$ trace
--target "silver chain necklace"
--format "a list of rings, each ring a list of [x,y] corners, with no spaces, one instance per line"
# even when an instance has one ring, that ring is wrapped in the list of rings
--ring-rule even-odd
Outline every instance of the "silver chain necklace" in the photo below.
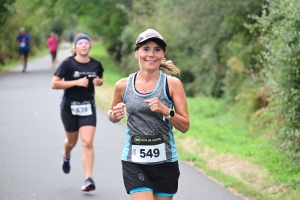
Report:
[[[146,88],[142,88],[142,90],[144,93],[148,91],[147,90]],[[159,75],[159,73],[157,78],[158,80]],[[150,87],[152,85],[151,83]]]

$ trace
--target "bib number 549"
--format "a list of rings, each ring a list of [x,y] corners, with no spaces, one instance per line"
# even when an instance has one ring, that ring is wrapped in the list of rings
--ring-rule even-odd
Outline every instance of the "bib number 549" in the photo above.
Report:
[[[150,163],[154,162],[158,162],[166,160],[166,157],[165,144],[163,143],[155,145],[132,145],[132,161],[135,162]]]
[[[155,157],[159,157],[160,153],[159,149],[157,148],[153,149],[148,149],[147,153],[146,150],[147,149],[140,149],[140,156],[141,158],[145,158],[147,156],[151,158],[154,156]]]

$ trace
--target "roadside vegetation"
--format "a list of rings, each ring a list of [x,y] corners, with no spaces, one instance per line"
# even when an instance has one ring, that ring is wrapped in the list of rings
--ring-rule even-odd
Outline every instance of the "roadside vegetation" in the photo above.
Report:
[[[25,27],[33,40],[31,56],[45,48],[45,42],[51,30],[57,32],[62,40],[67,40],[69,33],[86,32],[94,39],[99,40],[101,45],[92,45],[93,55],[101,60],[105,69],[105,85],[97,89],[98,103],[104,110],[108,109],[115,81],[138,69],[132,51],[137,34],[148,28],[157,29],[165,38],[168,44],[166,58],[172,60],[181,70],[180,78],[183,83],[188,99],[191,123],[191,130],[186,134],[175,133],[180,151],[180,158],[190,163],[208,175],[221,182],[224,187],[228,187],[250,199],[300,199],[300,103],[300,28],[299,24],[300,14],[300,0],[192,0],[188,2],[184,0],[137,1],[133,0],[92,0],[88,1],[66,0],[36,0],[32,1],[16,0],[0,0],[0,68],[19,59],[15,41],[20,27]]]

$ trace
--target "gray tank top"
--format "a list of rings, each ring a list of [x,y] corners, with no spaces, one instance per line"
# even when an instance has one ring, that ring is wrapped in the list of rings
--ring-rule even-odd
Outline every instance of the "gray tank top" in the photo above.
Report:
[[[173,102],[168,98],[166,88],[167,74],[160,72],[159,77],[157,84],[155,88],[151,93],[145,94],[141,94],[136,91],[135,86],[135,79],[137,72],[129,75],[127,84],[123,100],[126,105],[127,118],[126,139],[125,145],[122,154],[122,160],[127,161],[132,161],[132,137],[137,136],[154,136],[152,135],[162,134],[164,145],[165,143],[166,160],[157,163],[169,162],[173,162],[178,160],[177,152],[176,148],[172,129],[173,127],[167,119],[163,120],[163,115],[159,113],[153,112],[150,109],[148,104],[143,101],[146,99],[151,99],[156,97],[165,105],[170,108],[174,107],[173,106]]]

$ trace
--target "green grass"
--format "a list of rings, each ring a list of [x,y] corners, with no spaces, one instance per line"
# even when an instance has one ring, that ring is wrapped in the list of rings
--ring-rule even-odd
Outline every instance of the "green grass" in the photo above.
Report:
[[[90,56],[97,59],[102,63],[104,70],[104,74],[105,84],[112,85],[113,85],[117,82],[116,81],[126,76],[124,74],[120,69],[120,67],[116,64],[118,63],[113,62],[109,55],[104,48],[104,47],[97,43],[93,44],[92,48],[90,52]]]
[[[266,150],[268,148],[268,144],[259,141],[259,135],[253,134],[249,131],[249,128],[245,117],[239,115],[235,113],[237,111],[226,108],[225,102],[221,100],[216,100],[212,98],[204,98],[200,98],[188,99],[188,104],[191,117],[190,118],[192,128],[189,132],[188,137],[197,137],[201,136],[202,143],[210,147],[215,149],[219,153],[228,153],[237,155],[241,155],[245,157],[253,157],[254,155],[261,154],[262,150]]]
[[[113,61],[112,60],[109,55],[101,44],[97,43],[93,43],[93,44],[92,48],[90,52],[90,56],[94,58],[99,60],[102,64],[104,69],[103,77],[104,75],[104,82],[102,86],[100,87],[96,87],[96,98],[97,106],[103,110],[106,111],[109,109],[112,98],[113,93],[113,89],[116,82],[122,78],[126,77],[125,76],[124,74],[118,65],[118,64]],[[125,119],[124,118],[121,122],[121,123],[125,123]]]
[[[266,170],[268,175],[270,175],[266,181],[266,188],[274,187],[274,185],[282,186],[286,189],[280,194],[266,194],[260,194],[260,191],[256,191],[250,187],[245,187],[242,183],[230,185],[237,189],[240,192],[255,199],[264,199],[268,198],[277,199],[289,199],[291,191],[296,198],[300,198],[300,191],[292,189],[295,187],[299,188],[300,180],[299,166],[293,163],[289,160],[281,153],[276,152],[271,143],[271,140],[264,139],[265,134],[259,131],[253,131],[250,127],[251,125],[243,112],[238,112],[243,109],[236,106],[234,106],[228,108],[224,100],[218,100],[211,98],[200,97],[196,98],[188,98],[188,105],[190,116],[191,128],[187,134],[177,134],[177,139],[188,138],[192,138],[197,141],[198,146],[202,147],[208,147],[214,150],[214,154],[221,155],[232,155],[239,159],[246,160],[259,166]],[[180,158],[187,160],[192,158],[195,163],[207,173],[217,179],[225,183],[229,181],[229,178],[225,178],[220,172],[216,173],[206,167],[206,161],[201,157],[197,156],[197,153],[193,154],[184,151],[180,151]]]

